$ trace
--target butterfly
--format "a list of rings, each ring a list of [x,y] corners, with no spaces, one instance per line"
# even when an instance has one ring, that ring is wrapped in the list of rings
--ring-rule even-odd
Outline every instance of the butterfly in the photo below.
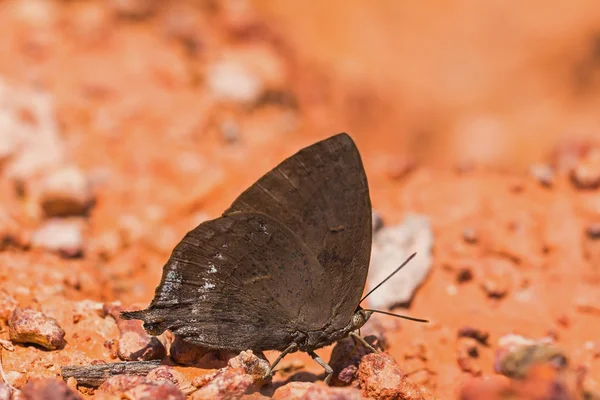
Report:
[[[358,149],[349,134],[341,133],[302,149],[281,163],[244,191],[220,217],[202,223],[188,233],[174,249],[164,267],[161,281],[149,306],[144,310],[121,313],[123,318],[143,320],[145,329],[155,336],[167,330],[189,342],[212,350],[253,351],[276,350],[281,352],[271,369],[289,352],[305,351],[326,370],[328,383],[334,371],[314,351],[351,335],[370,347],[355,331],[365,324],[374,311],[359,307],[369,268],[372,236],[372,211],[367,178]]]

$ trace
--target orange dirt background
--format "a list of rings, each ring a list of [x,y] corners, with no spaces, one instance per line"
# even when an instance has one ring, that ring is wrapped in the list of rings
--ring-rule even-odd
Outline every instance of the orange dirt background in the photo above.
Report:
[[[72,323],[69,300],[121,301],[125,307],[146,306],[160,277],[162,265],[181,236],[205,218],[217,216],[249,184],[297,149],[343,130],[353,135],[364,159],[374,204],[387,224],[399,223],[409,211],[430,216],[435,233],[433,270],[406,313],[433,320],[429,325],[378,319],[390,328],[391,355],[409,369],[407,353],[424,345],[428,373],[416,377],[440,398],[453,398],[460,384],[469,377],[456,362],[456,331],[466,325],[490,332],[492,348],[484,348],[478,361],[485,375],[491,374],[497,338],[512,331],[535,339],[553,333],[573,365],[589,365],[593,378],[600,382],[600,359],[590,349],[599,347],[600,325],[600,244],[585,237],[586,226],[600,222],[600,197],[597,191],[578,191],[561,172],[552,188],[544,188],[529,174],[529,167],[574,144],[600,141],[600,6],[587,2],[533,1],[516,5],[500,1],[459,0],[440,3],[422,2],[335,0],[308,5],[303,1],[158,1],[147,16],[130,18],[106,1],[0,0],[0,76],[14,85],[45,90],[53,96],[59,129],[70,162],[94,177],[96,202],[85,224],[85,257],[70,261],[45,251],[5,249],[0,254],[0,285],[18,295],[19,306],[34,306],[57,318],[67,332],[67,347],[50,361],[60,365],[80,357],[110,359],[97,333]],[[206,88],[209,67],[225,56],[246,63],[267,89],[292,101],[247,104],[219,99]],[[27,200],[17,196],[13,183],[2,178],[0,207],[14,216],[20,233],[31,233],[43,220]],[[3,352],[5,370],[27,371],[26,376],[51,375],[42,350],[19,347],[13,352]],[[504,263],[509,294],[501,300],[489,300],[479,285],[486,275],[487,264]],[[234,121],[240,137],[232,144],[222,138],[222,123]],[[467,284],[456,284],[456,269],[470,266],[475,278]],[[476,229],[478,244],[466,244],[461,237],[464,228]],[[320,374],[321,368],[303,355],[292,355],[303,360],[307,370]]]

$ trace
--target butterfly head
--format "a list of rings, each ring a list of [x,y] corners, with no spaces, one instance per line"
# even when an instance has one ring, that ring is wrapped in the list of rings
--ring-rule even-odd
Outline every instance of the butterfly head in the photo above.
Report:
[[[351,328],[352,331],[357,330],[363,326],[368,320],[372,314],[373,312],[369,310],[364,310],[362,307],[358,306],[352,317],[351,323],[352,329]]]

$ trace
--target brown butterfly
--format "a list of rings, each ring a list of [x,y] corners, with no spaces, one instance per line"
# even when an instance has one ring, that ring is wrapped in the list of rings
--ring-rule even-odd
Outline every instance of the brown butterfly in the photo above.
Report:
[[[349,135],[341,133],[300,150],[262,177],[239,196],[221,217],[202,223],[186,235],[173,251],[163,270],[162,278],[149,307],[145,310],[122,313],[124,318],[144,320],[144,329],[155,336],[168,329],[186,341],[211,349],[238,351],[250,349],[254,351],[277,350],[283,352],[273,364],[272,369],[285,354],[299,350],[306,352],[326,369],[328,382],[333,371],[314,351],[351,335],[365,344],[364,340],[355,333],[376,310],[366,310],[359,307],[369,268],[372,234],[372,211],[367,180],[359,152]]]

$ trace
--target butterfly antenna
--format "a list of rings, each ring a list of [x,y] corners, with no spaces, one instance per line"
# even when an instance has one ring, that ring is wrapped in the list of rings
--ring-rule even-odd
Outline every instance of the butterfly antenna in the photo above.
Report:
[[[424,319],[416,318],[399,314],[396,314],[389,312],[379,310],[369,309],[363,309],[363,311],[367,311],[377,313],[379,313],[404,319],[417,322],[425,323],[429,323],[430,321],[426,319]]]
[[[406,265],[407,265],[410,260],[415,257],[417,253],[416,252],[411,255],[395,270],[387,277],[381,282],[377,285],[371,290],[360,300],[359,305],[363,301],[371,294],[391,278],[398,272]]]

